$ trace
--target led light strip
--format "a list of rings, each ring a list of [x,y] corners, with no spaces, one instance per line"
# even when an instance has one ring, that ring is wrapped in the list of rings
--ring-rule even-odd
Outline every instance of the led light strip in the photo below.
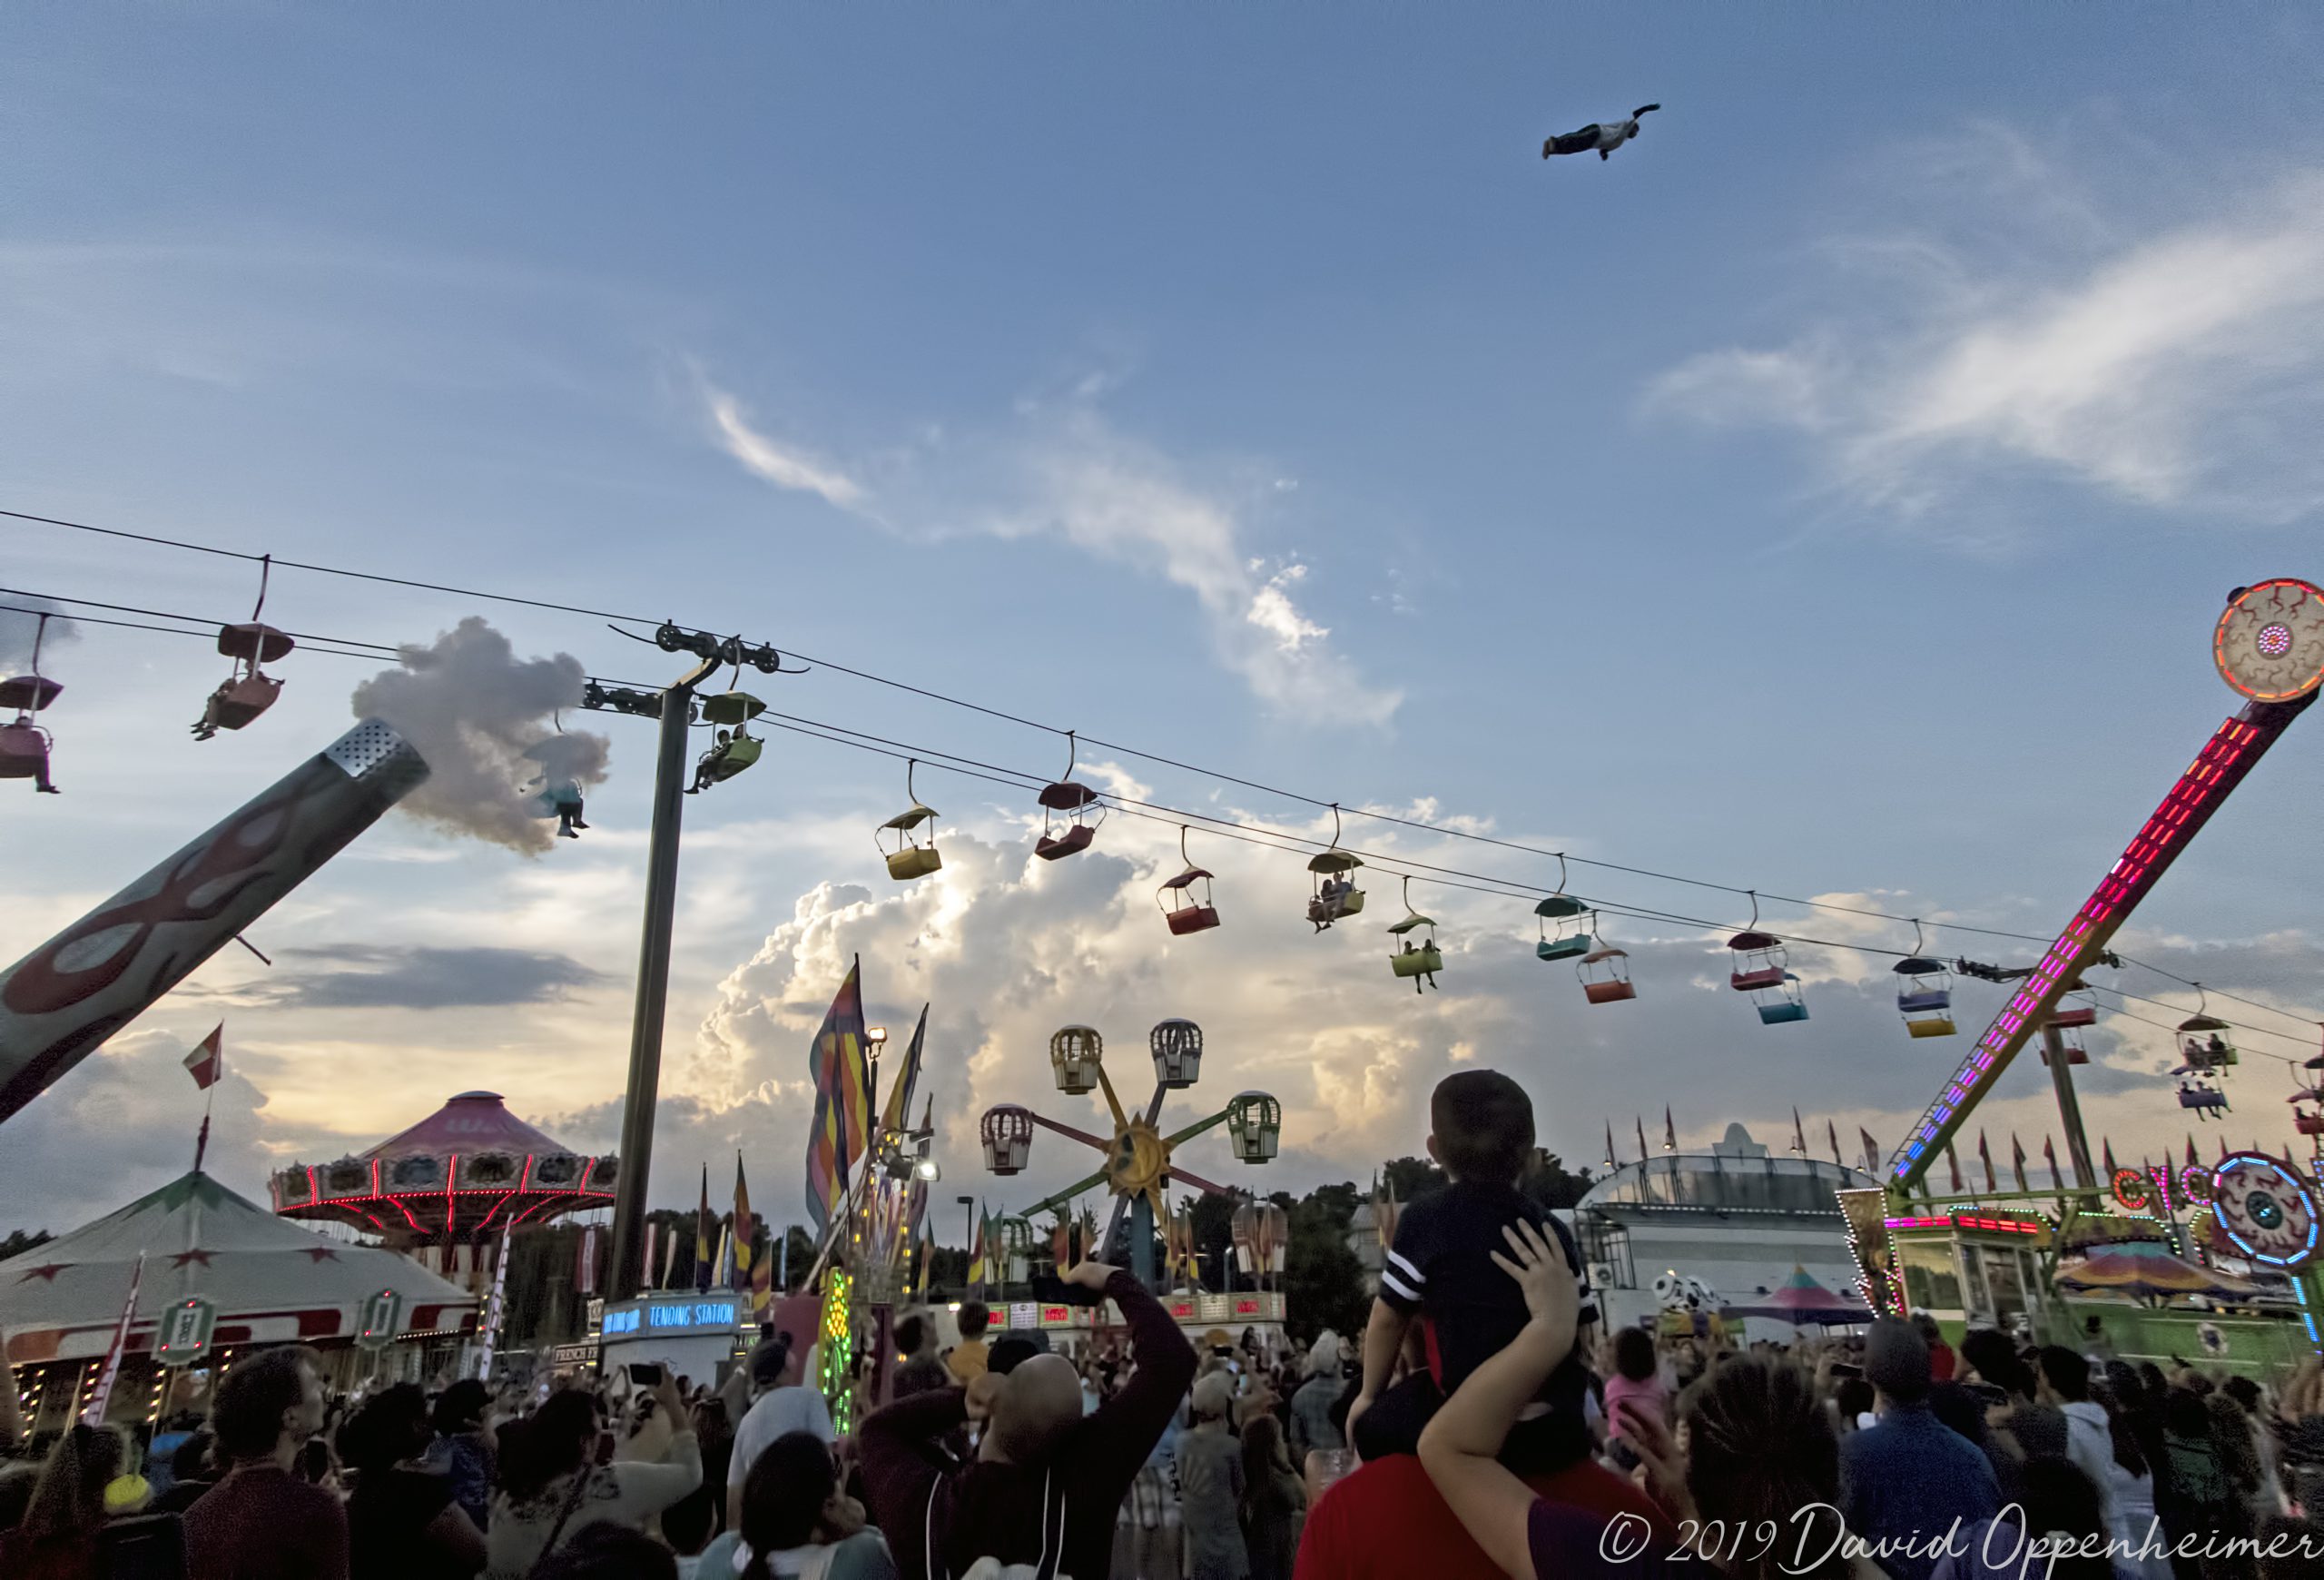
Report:
[[[1988,1028],[1887,1163],[1892,1188],[1907,1190],[1918,1183],[1974,1108],[2109,939],[2216,809],[2297,715],[2313,700],[2314,693],[2288,704],[2254,702],[2222,724],[2047,952],[2034,971]]]

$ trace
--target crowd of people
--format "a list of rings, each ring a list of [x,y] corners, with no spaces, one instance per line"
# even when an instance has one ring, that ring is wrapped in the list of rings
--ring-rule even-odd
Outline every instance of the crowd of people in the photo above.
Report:
[[[1505,1076],[1468,1070],[1439,1084],[1428,1146],[1452,1183],[1405,1209],[1361,1339],[1324,1332],[1296,1351],[1249,1331],[1189,1339],[1136,1278],[1093,1261],[1063,1275],[1085,1300],[1110,1299],[1123,1327],[1069,1358],[1033,1333],[989,1334],[989,1311],[963,1302],[949,1349],[932,1311],[897,1322],[852,1433],[842,1435],[788,1338],[765,1338],[715,1387],[650,1368],[605,1382],[529,1392],[402,1384],[335,1400],[315,1352],[287,1346],[249,1353],[217,1382],[207,1412],[144,1437],[82,1423],[36,1444],[0,1412],[0,1580],[1453,1580],[1669,1574],[1699,1564],[1735,1580],[2270,1580],[2324,1572],[2324,1372],[2312,1361],[2272,1391],[2246,1377],[2115,1358],[2097,1328],[2071,1347],[1980,1328],[1950,1345],[1928,1318],[1885,1318],[1846,1338],[1734,1346],[1714,1333],[1605,1332],[1567,1229],[1518,1189],[1534,1142],[1531,1102]]]

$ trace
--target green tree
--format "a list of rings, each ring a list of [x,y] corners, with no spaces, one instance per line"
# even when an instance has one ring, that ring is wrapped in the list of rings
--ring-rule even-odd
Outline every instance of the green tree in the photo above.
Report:
[[[1587,1166],[1577,1171],[1569,1170],[1558,1156],[1545,1149],[1538,1149],[1522,1184],[1527,1195],[1550,1210],[1575,1208],[1594,1181]]]
[[[54,1237],[47,1230],[27,1231],[19,1229],[11,1231],[5,1239],[0,1239],[0,1260],[5,1260],[49,1242]]]
[[[1399,1202],[1406,1202],[1423,1193],[1439,1188],[1447,1182],[1447,1176],[1441,1167],[1426,1158],[1407,1156],[1390,1160],[1384,1168],[1384,1180]]]

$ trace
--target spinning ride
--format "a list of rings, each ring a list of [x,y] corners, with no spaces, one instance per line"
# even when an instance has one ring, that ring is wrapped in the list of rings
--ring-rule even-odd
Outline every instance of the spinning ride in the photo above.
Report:
[[[1167,1216],[1166,1189],[1174,1182],[1225,1196],[1228,1189],[1190,1173],[1174,1160],[1177,1146],[1224,1123],[1235,1155],[1246,1164],[1264,1164],[1277,1155],[1281,1107],[1273,1095],[1254,1090],[1237,1093],[1224,1108],[1175,1131],[1162,1131],[1159,1116],[1168,1091],[1192,1089],[1198,1079],[1204,1051],[1202,1030],[1190,1020],[1173,1018],[1156,1024],[1147,1038],[1157,1084],[1142,1111],[1125,1111],[1104,1068],[1102,1036],[1088,1025],[1068,1025],[1051,1036],[1049,1059],[1057,1089],[1069,1097],[1101,1091],[1114,1125],[1109,1139],[1049,1118],[1019,1104],[1000,1104],[986,1112],[980,1126],[986,1167],[995,1174],[1013,1175],[1028,1166],[1036,1127],[1061,1134],[1098,1152],[1106,1160],[1097,1170],[1024,1210],[1017,1218],[1025,1221],[1043,1211],[1063,1209],[1083,1192],[1103,1185],[1116,1199],[1103,1243],[1111,1246],[1128,1213],[1129,1269],[1149,1287],[1154,1283],[1154,1224]]]

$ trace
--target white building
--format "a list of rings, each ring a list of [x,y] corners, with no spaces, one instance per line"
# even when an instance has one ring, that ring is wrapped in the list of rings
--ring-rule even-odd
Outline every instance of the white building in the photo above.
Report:
[[[1780,1287],[1799,1266],[1835,1292],[1851,1292],[1858,1276],[1834,1192],[1877,1184],[1864,1171],[1807,1157],[1772,1154],[1739,1124],[1730,1124],[1724,1138],[1707,1151],[1674,1151],[1620,1165],[1585,1193],[1571,1218],[1609,1327],[1633,1325],[1659,1309],[1653,1282],[1665,1272],[1700,1279],[1725,1303],[1746,1304]],[[1737,1340],[1762,1338],[1788,1341],[1789,1328],[1755,1318]]]

